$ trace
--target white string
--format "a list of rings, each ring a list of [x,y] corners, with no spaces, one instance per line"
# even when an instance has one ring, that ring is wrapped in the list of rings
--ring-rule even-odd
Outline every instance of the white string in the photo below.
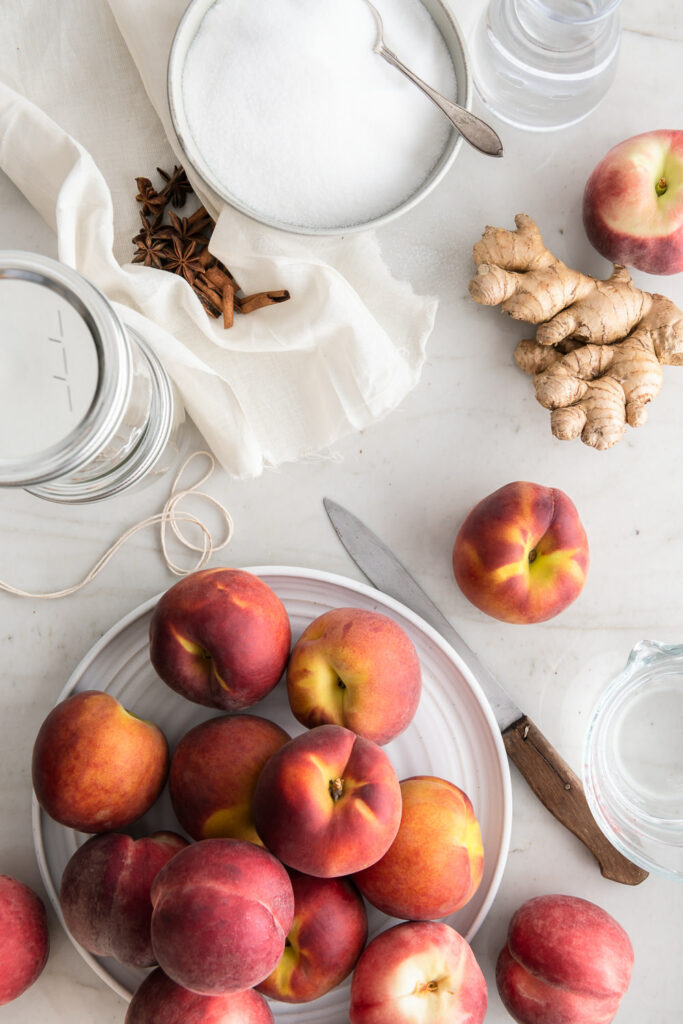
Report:
[[[160,524],[160,537],[163,556],[169,570],[176,575],[185,576],[204,567],[212,555],[226,546],[231,540],[234,528],[232,518],[224,505],[212,496],[197,489],[211,478],[215,468],[215,460],[212,454],[205,450],[198,450],[191,454],[185,461],[175,477],[169,497],[161,512],[147,517],[130,528],[103,554],[90,571],[79,583],[61,590],[45,593],[37,593],[26,591],[0,580],[0,590],[22,597],[46,600],[51,600],[71,595],[90,583],[109,562],[130,537],[150,525]],[[202,499],[213,505],[219,512],[225,524],[225,536],[219,543],[215,543],[211,532],[204,522],[190,512],[176,511],[177,503],[190,496]],[[177,539],[188,549],[200,553],[195,563],[187,568],[181,567],[170,558],[167,546],[167,529],[169,525]],[[198,456],[205,456],[209,462],[208,469],[198,481],[189,487],[178,490],[179,483],[189,464]],[[202,545],[194,544],[179,528],[179,523],[190,523],[198,528],[202,535]]]

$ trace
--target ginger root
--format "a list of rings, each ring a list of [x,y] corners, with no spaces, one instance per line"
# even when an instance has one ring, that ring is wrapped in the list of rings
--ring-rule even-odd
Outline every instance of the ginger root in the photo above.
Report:
[[[598,449],[611,448],[623,435],[626,424],[639,427],[647,418],[646,405],[661,391],[662,364],[683,365],[683,313],[666,297],[637,289],[625,267],[615,266],[609,280],[600,280],[567,267],[544,246],[538,227],[529,216],[522,214],[515,216],[516,231],[488,227],[473,252],[477,273],[468,286],[471,296],[482,305],[498,305],[512,317],[538,326],[535,339],[523,339],[516,348],[515,359],[520,368],[533,375],[537,401],[551,411],[551,430],[561,440],[577,438]]]

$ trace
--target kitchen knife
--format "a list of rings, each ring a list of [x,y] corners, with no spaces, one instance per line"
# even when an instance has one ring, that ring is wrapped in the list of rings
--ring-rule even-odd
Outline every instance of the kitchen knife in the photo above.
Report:
[[[592,815],[580,780],[531,720],[522,711],[451,625],[403,565],[384,543],[354,515],[332,500],[324,498],[324,507],[340,540],[357,565],[376,588],[407,606],[439,632],[473,673],[489,701],[500,729],[508,755],[542,803],[559,821],[579,838],[597,859],[604,877],[626,884],[635,885],[643,881],[648,873],[628,860],[609,841],[599,828]]]

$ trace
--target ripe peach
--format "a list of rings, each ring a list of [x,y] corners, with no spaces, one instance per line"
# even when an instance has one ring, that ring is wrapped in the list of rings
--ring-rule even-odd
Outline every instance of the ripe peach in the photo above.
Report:
[[[506,945],[499,956],[496,969],[496,981],[500,996],[509,1013],[521,1024],[606,1024],[614,1018],[630,980],[633,962],[633,951],[626,932],[608,913],[589,901],[566,895],[547,895],[528,900],[515,913],[510,922]]]
[[[341,725],[379,744],[386,744],[408,726],[417,710],[421,692],[421,673],[417,654],[410,638],[394,620],[382,613],[354,608],[337,608],[325,612],[309,625],[293,648],[287,671],[287,684],[290,706],[295,717],[308,728],[325,724]]]
[[[585,188],[583,200],[583,222],[589,240],[598,251],[613,263],[631,266],[652,274],[673,274],[683,270],[683,130],[662,130],[643,133],[622,141],[611,149],[592,171]]]
[[[480,501],[469,513],[458,532],[453,549],[453,568],[456,580],[466,597],[486,614],[510,623],[536,623],[552,618],[577,598],[585,583],[589,559],[587,538],[575,507],[569,498],[560,490],[526,482],[514,482],[506,485]]]
[[[177,853],[188,845],[185,839],[172,832],[158,832],[135,841],[127,835],[112,833],[93,836],[74,853],[67,864],[61,879],[60,902],[66,926],[75,940],[87,951],[102,956],[112,956],[124,964],[134,967],[148,967],[156,963],[151,944],[151,927],[152,905],[150,895],[151,885],[159,870]]]
[[[215,995],[240,991],[257,985],[272,971],[282,955],[286,936],[293,920],[294,900],[291,883],[283,866],[266,850],[247,841],[219,838],[203,840],[184,849],[161,869],[152,884],[152,947],[157,961],[166,974],[183,987],[202,994]]]
[[[150,656],[154,669],[167,685],[191,701],[203,705],[233,711],[248,707],[265,696],[277,683],[284,671],[289,653],[291,638],[290,623],[284,606],[272,589],[255,575],[238,569],[218,568],[195,572],[182,579],[163,594],[153,613],[150,623]]]
[[[202,995],[183,988],[158,969],[147,976],[135,993],[127,1011],[124,1024],[273,1024],[273,1016],[264,998],[252,990],[220,995]]]
[[[380,860],[353,877],[366,900],[392,917],[414,920],[440,919],[455,912],[469,900],[480,884],[483,871],[483,849],[480,828],[469,799],[460,789],[445,779],[427,776],[416,776],[401,782],[402,806],[401,823],[392,845]]]
[[[29,886],[7,875],[0,875],[0,1005],[4,1005],[17,998],[36,981],[46,964],[49,953],[49,936],[45,909],[41,900]]]
[[[268,848],[287,865],[305,873],[320,877],[335,877],[352,873],[368,866],[384,854],[395,837],[400,820],[401,798],[399,783],[390,760],[378,745],[340,726],[323,725],[297,736],[273,755],[266,764],[258,780],[254,796],[253,811],[257,831]]]
[[[93,689],[73,694],[54,707],[41,726],[33,748],[32,773],[36,797],[43,809],[60,824],[85,832],[106,832],[127,826],[147,811],[158,797],[165,781],[168,765],[168,747],[164,735],[155,724],[140,719],[130,713],[110,694]]]
[[[275,969],[258,987],[259,991],[268,997],[291,1003],[307,1002],[325,994],[345,979],[352,970],[365,944],[367,936],[367,917],[362,898],[350,880],[343,878],[316,878],[290,870],[295,902],[294,920],[287,937],[284,953]]]
[[[351,1024],[450,1024],[482,1024],[487,1008],[487,990],[483,975],[467,942],[452,928],[443,922],[406,922],[390,928],[373,939],[362,954],[353,975],[349,1016]]]
[[[173,754],[169,776],[169,789],[174,810],[181,825],[194,840],[218,837],[240,838],[261,844],[253,823],[251,805],[258,776],[269,757],[291,738],[278,725],[259,717],[248,715],[214,717],[196,726],[183,736]]]

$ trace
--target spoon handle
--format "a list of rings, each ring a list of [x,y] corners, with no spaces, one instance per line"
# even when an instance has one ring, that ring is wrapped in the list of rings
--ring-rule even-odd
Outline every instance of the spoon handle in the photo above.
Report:
[[[496,132],[485,122],[462,107],[452,102],[427,84],[402,63],[398,57],[383,44],[374,47],[376,52],[422,90],[444,113],[466,141],[480,151],[488,155],[499,157],[503,155],[502,143]]]

